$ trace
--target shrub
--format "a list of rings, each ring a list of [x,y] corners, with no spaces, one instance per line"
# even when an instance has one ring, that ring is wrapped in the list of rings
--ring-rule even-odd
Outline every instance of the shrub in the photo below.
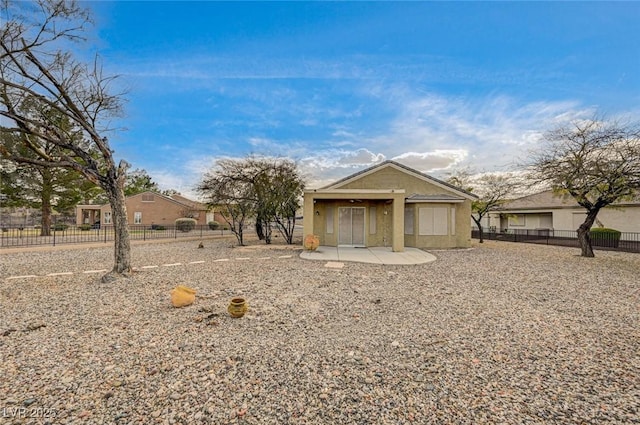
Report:
[[[597,246],[610,247],[617,248],[620,240],[621,232],[617,230],[608,228],[592,228],[590,231],[592,245]]]
[[[195,219],[189,218],[180,218],[175,221],[175,223],[176,229],[181,231],[184,232],[189,232],[195,228],[196,224],[197,223]]]
[[[66,224],[61,223],[57,223],[52,226],[52,230],[57,231],[62,231],[67,230],[69,226]]]
[[[314,251],[319,247],[320,243],[319,237],[317,235],[309,234],[305,236],[303,244],[305,249],[310,251]]]
[[[82,231],[87,231],[92,229],[94,227],[90,224],[81,224],[81,225],[77,227]]]
[[[162,231],[166,230],[166,227],[162,225],[152,224],[151,226],[151,230],[157,230]]]
[[[220,228],[220,224],[216,221],[212,221],[208,222],[208,225],[211,230],[218,230]]]

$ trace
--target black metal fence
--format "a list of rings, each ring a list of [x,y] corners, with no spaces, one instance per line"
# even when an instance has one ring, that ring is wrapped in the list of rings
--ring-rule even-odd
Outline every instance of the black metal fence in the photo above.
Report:
[[[579,243],[576,231],[545,229],[510,229],[505,232],[486,231],[482,233],[485,240],[495,240],[530,243],[575,247],[579,247]],[[640,233],[623,232],[619,235],[615,235],[606,233],[591,234],[592,246],[594,249],[623,251],[640,253]],[[472,233],[472,238],[479,239],[479,230],[473,228]]]
[[[0,248],[37,246],[42,245],[51,245],[98,242],[108,243],[114,240],[114,230],[112,225],[92,226],[77,226],[55,225],[51,228],[50,235],[43,236],[41,230],[36,227],[3,227],[0,231]],[[213,230],[207,225],[197,225],[192,230],[181,229],[174,226],[142,225],[130,225],[129,228],[131,240],[143,240],[191,237],[199,237],[222,236],[231,234],[230,230],[219,229]]]

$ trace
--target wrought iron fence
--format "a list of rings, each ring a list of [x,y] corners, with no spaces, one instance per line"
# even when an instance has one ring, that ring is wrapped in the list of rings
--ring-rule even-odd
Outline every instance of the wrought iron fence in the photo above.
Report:
[[[108,243],[114,240],[114,230],[112,225],[92,226],[87,225],[81,226],[53,225],[49,234],[45,236],[39,227],[35,226],[24,227],[20,226],[4,227],[0,228],[0,248],[37,246],[42,245],[51,245],[98,242]],[[231,232],[222,228],[214,230],[207,225],[198,225],[189,231],[175,226],[145,225],[129,225],[130,240],[143,240],[191,237],[223,236]]]
[[[577,231],[546,229],[510,229],[505,232],[496,232],[492,230],[483,232],[484,239],[491,240],[500,240],[505,241],[543,244],[572,247],[579,247],[579,242],[577,236]],[[640,253],[640,233],[627,232],[623,232],[619,235],[614,235],[607,233],[591,234],[592,246],[594,249],[623,251]],[[472,238],[479,239],[479,230],[473,228],[472,233]]]

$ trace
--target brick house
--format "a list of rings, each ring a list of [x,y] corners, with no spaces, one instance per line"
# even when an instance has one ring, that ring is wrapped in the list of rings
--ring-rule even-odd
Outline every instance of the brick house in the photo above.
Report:
[[[173,226],[177,218],[189,217],[195,219],[198,225],[204,225],[211,221],[224,222],[220,214],[211,209],[205,204],[177,195],[166,196],[159,193],[147,191],[126,198],[127,217],[129,225],[152,225]],[[76,225],[99,223],[105,225],[112,225],[111,208],[109,204],[99,205],[84,204],[76,206]]]

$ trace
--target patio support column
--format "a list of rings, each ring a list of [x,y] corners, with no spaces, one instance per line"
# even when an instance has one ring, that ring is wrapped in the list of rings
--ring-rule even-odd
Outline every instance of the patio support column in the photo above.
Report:
[[[309,193],[305,193],[304,199],[303,210],[303,237],[309,234],[314,234],[314,203],[315,199],[313,195]]]
[[[404,252],[404,207],[405,195],[403,190],[403,193],[393,194],[393,222],[392,245],[392,251],[397,252]]]

